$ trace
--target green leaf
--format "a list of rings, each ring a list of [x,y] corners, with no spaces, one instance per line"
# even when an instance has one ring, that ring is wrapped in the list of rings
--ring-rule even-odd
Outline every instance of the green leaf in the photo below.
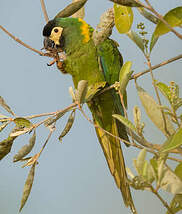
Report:
[[[124,94],[126,90],[127,85],[132,75],[132,73],[135,71],[131,71],[132,62],[128,61],[121,67],[121,69],[119,74],[119,78],[120,88],[121,94]]]
[[[177,132],[168,139],[167,139],[163,145],[160,150],[160,152],[169,152],[169,151],[174,149],[180,146],[181,144],[182,146],[182,128],[180,128]]]
[[[27,127],[25,128],[30,128],[32,125],[32,123],[28,120],[22,117],[18,117],[13,120],[17,127],[22,128]]]
[[[16,162],[20,160],[28,154],[30,153],[34,146],[36,139],[36,135],[35,130],[32,136],[29,141],[29,144],[23,146],[14,157],[13,160],[15,162]]]
[[[143,53],[144,53],[144,46],[143,39],[135,32],[131,30],[128,32],[127,31],[127,36],[140,48]]]
[[[161,82],[157,82],[156,85],[164,96],[167,98],[170,103],[171,103],[171,93],[170,89],[166,84]]]
[[[135,127],[131,121],[130,121],[126,118],[121,115],[115,114],[111,115],[118,120],[127,127],[132,130],[136,132],[137,132],[136,128]]]
[[[163,18],[171,27],[176,27],[182,25],[182,7],[177,7],[173,9],[168,12]],[[159,36],[160,36],[169,32],[170,30],[161,20],[157,25],[155,31],[154,30],[154,35],[158,37]]]
[[[55,18],[59,18],[68,17],[72,15],[82,8],[87,1],[88,0],[79,0],[81,1],[74,2],[70,4],[56,15]]]
[[[88,103],[94,96],[95,96],[97,92],[101,91],[106,85],[106,82],[104,81],[102,82],[98,82],[94,84],[88,86],[87,95],[86,93],[86,98],[85,98]]]
[[[84,103],[87,92],[88,86],[88,81],[86,80],[82,80],[78,82],[78,84],[75,96],[76,96],[76,101],[80,104]]]
[[[146,112],[146,113],[151,120],[159,130],[161,130],[166,136],[166,132],[164,128],[164,123],[162,115],[160,106],[156,103],[154,99],[142,88],[137,85],[137,89],[140,100]],[[167,129],[170,134],[172,135],[175,131],[173,127],[171,122],[167,116],[166,114],[165,116]]]
[[[75,110],[73,110],[70,115],[67,122],[65,127],[61,133],[61,135],[59,137],[60,142],[62,142],[62,139],[71,129],[75,119]]]
[[[157,36],[153,34],[151,38],[150,47],[150,53],[157,42],[159,37],[160,36]]]
[[[142,7],[138,8],[137,8],[140,13],[140,14],[153,23],[156,24],[159,22],[159,19],[156,17],[151,13],[150,13]]]
[[[7,104],[3,98],[4,97],[0,96],[0,105],[8,112],[14,116],[15,116],[15,114]]]
[[[0,142],[0,160],[4,158],[11,150],[12,145],[15,138],[16,137],[11,137],[9,136],[8,138]]]
[[[119,33],[124,34],[122,33],[127,33],[130,29],[132,25],[133,21],[133,15],[132,8],[130,7],[123,6],[116,4],[114,4],[115,23],[117,29]]]
[[[35,172],[36,161],[32,166],[30,170],[26,181],[24,186],[23,193],[22,197],[21,204],[19,211],[20,213],[25,204],[28,198],[31,191],[31,189],[33,184]]]
[[[182,163],[179,163],[176,168],[175,170],[175,174],[182,180]]]

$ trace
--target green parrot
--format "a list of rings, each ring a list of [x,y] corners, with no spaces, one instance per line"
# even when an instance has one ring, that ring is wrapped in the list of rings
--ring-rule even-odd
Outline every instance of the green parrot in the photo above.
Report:
[[[79,18],[74,18],[69,17],[65,18],[55,18],[47,23],[43,29],[44,43],[44,48],[50,51],[61,50],[66,54],[66,58],[63,62],[62,67],[60,70],[71,75],[72,77],[75,88],[77,88],[78,82],[81,80],[88,80],[88,86],[93,86],[103,82],[107,82],[107,86],[114,84],[119,78],[119,74],[123,61],[122,57],[117,47],[117,43],[108,38],[95,47],[92,37],[93,29],[83,20]],[[125,126],[117,121],[111,115],[116,113],[124,115],[123,108],[121,104],[119,96],[114,89],[112,89],[93,97],[87,104],[92,113],[94,123],[112,134],[128,141],[128,138]],[[107,134],[101,128],[96,128],[97,135],[111,173],[115,180],[117,186],[121,191],[125,205],[130,207],[133,213],[136,213],[135,207],[132,198],[128,182],[125,168],[125,164],[121,147],[119,140]]]

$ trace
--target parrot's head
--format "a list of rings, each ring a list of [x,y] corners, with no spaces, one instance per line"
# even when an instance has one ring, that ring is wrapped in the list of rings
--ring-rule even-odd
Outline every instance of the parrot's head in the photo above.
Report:
[[[43,31],[43,36],[45,37],[44,42],[44,48],[51,51],[52,50],[60,48],[61,50],[66,51],[70,46],[73,47],[78,47],[78,45],[83,44],[89,42],[92,31],[91,27],[84,21],[82,19],[78,18],[55,18],[47,23],[44,28]]]

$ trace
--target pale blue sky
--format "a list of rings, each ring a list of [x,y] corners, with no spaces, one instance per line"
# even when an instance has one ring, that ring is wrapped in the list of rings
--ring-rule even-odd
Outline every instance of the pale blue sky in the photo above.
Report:
[[[39,161],[36,172],[35,180],[32,191],[27,203],[23,209],[21,214],[38,214],[42,213],[47,214],[53,213],[76,214],[122,214],[120,213],[129,214],[129,209],[125,208],[122,201],[120,193],[115,186],[114,181],[107,167],[105,159],[97,140],[94,128],[78,112],[76,115],[76,121],[71,131],[63,140],[63,144],[60,144],[58,140],[59,133],[64,126],[67,117],[64,117],[58,124],[57,129],[42,155]],[[11,39],[0,30],[0,40],[1,76],[0,93],[15,112],[19,116],[50,112],[66,107],[72,102],[67,88],[72,85],[71,77],[60,73],[55,66],[47,67],[46,63],[49,63],[49,58],[39,56],[26,49]],[[16,1],[6,0],[0,0],[0,16],[1,24],[20,39],[37,49],[41,49],[43,45],[42,29],[45,23],[41,10],[39,1],[28,1],[20,0]],[[1,213],[6,214],[18,213],[23,187],[29,168],[22,169],[20,164],[12,162],[13,156],[20,147],[28,142],[28,136],[26,137],[19,137],[15,142],[11,153],[1,161],[0,168],[1,173],[0,192],[0,201]],[[152,63],[153,65],[172,57],[181,54],[182,46],[180,40],[171,33],[160,38],[152,54]],[[120,48],[125,62],[129,60],[133,62],[133,69],[136,73],[143,70],[148,66],[144,65],[145,60],[141,52],[125,35],[121,35],[114,29],[113,38],[120,44]],[[161,205],[161,204],[151,193],[138,191],[133,191],[133,196],[139,214],[165,213],[165,209]],[[101,14],[108,8],[112,7],[113,4],[107,0],[89,0],[86,7],[86,15],[85,20],[90,24],[95,27],[99,20]],[[161,81],[167,82],[174,80],[182,87],[181,69],[182,61],[177,61],[179,62],[160,68],[160,72],[155,72],[155,78]],[[157,143],[162,142],[163,137],[143,114],[143,120],[147,126],[145,130],[145,134],[152,142]],[[130,81],[128,88],[128,113],[131,120],[132,118],[132,108],[136,105],[141,106],[135,90],[134,82]],[[61,0],[46,1],[49,17],[53,18],[57,12],[66,6],[71,1]],[[165,14],[169,9],[181,5],[180,1],[175,0],[155,1],[151,1],[160,13]],[[48,131],[44,127],[37,130],[37,141],[33,152],[37,153],[47,137]],[[124,148],[124,153],[127,165],[132,169],[132,161],[136,156],[138,152],[133,148]],[[154,93],[149,74],[139,80],[140,85],[151,93]],[[135,22],[133,28],[136,29],[136,23],[145,20],[135,12]],[[154,28],[153,24],[147,24],[147,31],[151,32]],[[0,141],[7,136],[9,129],[1,134]],[[165,199],[169,198],[169,194],[165,194]]]

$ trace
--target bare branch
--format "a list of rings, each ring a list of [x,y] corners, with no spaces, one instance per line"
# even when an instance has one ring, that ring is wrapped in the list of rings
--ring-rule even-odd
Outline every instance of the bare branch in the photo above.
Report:
[[[159,64],[156,65],[151,67],[152,70],[154,70],[158,68],[168,64],[177,60],[181,59],[182,58],[182,54],[179,55],[170,59],[164,61]],[[145,74],[150,72],[150,69],[148,69],[142,72],[136,73],[138,74],[133,75],[131,79],[136,79],[141,76]]]
[[[49,20],[47,12],[44,0],[40,0],[41,6],[44,16],[46,22],[46,24]]]
[[[39,54],[39,55],[43,56],[46,55],[42,52],[35,49],[23,42],[19,39],[6,30],[5,28],[0,25],[0,29],[1,29],[7,34],[14,40],[20,44],[34,52]]]

